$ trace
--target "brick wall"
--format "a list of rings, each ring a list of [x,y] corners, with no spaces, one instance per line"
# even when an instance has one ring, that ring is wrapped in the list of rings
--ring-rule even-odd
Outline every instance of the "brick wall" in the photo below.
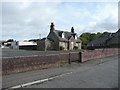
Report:
[[[13,57],[3,57],[2,60],[2,73],[3,75],[15,73],[28,71],[33,70],[43,69],[52,67],[56,67],[60,66],[65,63],[69,63],[69,60],[75,61],[80,59],[77,57],[79,57],[78,53],[80,52],[70,53],[70,55],[67,51],[67,53],[54,54],[44,55],[29,56]]]
[[[101,49],[91,50],[87,50],[80,52],[65,52],[58,54],[41,55],[28,56],[14,57],[3,57],[2,60],[2,73],[3,75],[15,73],[28,71],[35,70],[43,69],[53,67],[58,67],[66,63],[70,63],[71,60],[71,62],[78,61],[84,62],[92,59],[94,59],[104,57],[115,55],[119,54],[118,53],[118,49],[114,49],[116,48],[112,49],[103,49],[105,50]]]
[[[90,50],[86,50],[82,52],[81,53],[81,62],[83,62],[93,59],[101,58],[104,57],[116,55],[118,54],[118,49],[116,48],[108,48],[106,49],[102,49]]]

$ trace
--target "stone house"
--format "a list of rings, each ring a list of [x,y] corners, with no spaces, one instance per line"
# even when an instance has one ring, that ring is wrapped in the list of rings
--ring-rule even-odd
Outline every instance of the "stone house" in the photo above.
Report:
[[[54,25],[52,22],[50,26],[50,31],[47,37],[42,39],[41,40],[37,42],[37,49],[40,50],[45,50],[43,51],[50,50],[60,50],[61,49],[66,50],[81,49],[81,43],[82,43],[80,39],[78,38],[76,32],[75,34],[74,29],[72,26],[71,31],[71,32],[64,31],[58,30],[56,30]]]

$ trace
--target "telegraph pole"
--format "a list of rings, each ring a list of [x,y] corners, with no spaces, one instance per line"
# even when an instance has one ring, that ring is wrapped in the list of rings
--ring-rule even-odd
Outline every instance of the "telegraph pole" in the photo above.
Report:
[[[41,40],[41,32],[39,35],[39,39]]]

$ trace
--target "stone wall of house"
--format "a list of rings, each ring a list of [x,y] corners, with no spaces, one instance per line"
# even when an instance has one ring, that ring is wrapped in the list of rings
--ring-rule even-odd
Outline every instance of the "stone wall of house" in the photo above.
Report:
[[[37,41],[37,50],[44,51],[48,50],[52,50],[52,42],[47,39],[45,40],[43,40]]]
[[[4,75],[16,73],[28,71],[34,70],[38,70],[52,67],[58,67],[66,63],[74,62],[75,61],[84,62],[89,60],[94,59],[110,56],[117,55],[118,53],[118,49],[114,48],[115,49],[106,49],[102,50],[104,49],[91,50],[87,50],[80,52],[77,51],[73,52],[64,52],[57,54],[41,55],[27,56],[11,57],[2,57],[2,74]]]
[[[67,42],[59,42],[59,48],[60,46],[64,47],[64,50],[67,50],[68,44]]]
[[[59,40],[54,31],[52,31],[48,34],[47,38],[49,38],[55,41],[53,42],[52,43],[52,48],[50,49],[55,50],[59,50]]]
[[[81,43],[76,43],[75,46],[77,46],[80,51],[81,48]]]
[[[44,40],[42,41],[37,41],[37,50],[45,51],[45,41]]]

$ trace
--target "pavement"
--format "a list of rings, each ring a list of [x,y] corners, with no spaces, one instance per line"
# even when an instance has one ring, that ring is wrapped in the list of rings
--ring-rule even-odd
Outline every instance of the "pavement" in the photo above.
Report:
[[[41,70],[32,71],[21,73],[14,74],[8,75],[2,77],[2,85],[4,89],[9,89],[16,86],[24,86],[21,88],[117,88],[118,86],[118,56],[114,56],[110,57],[104,58],[93,60],[92,60],[82,63],[76,63],[74,62],[70,64],[67,64],[57,68],[52,68]]]

